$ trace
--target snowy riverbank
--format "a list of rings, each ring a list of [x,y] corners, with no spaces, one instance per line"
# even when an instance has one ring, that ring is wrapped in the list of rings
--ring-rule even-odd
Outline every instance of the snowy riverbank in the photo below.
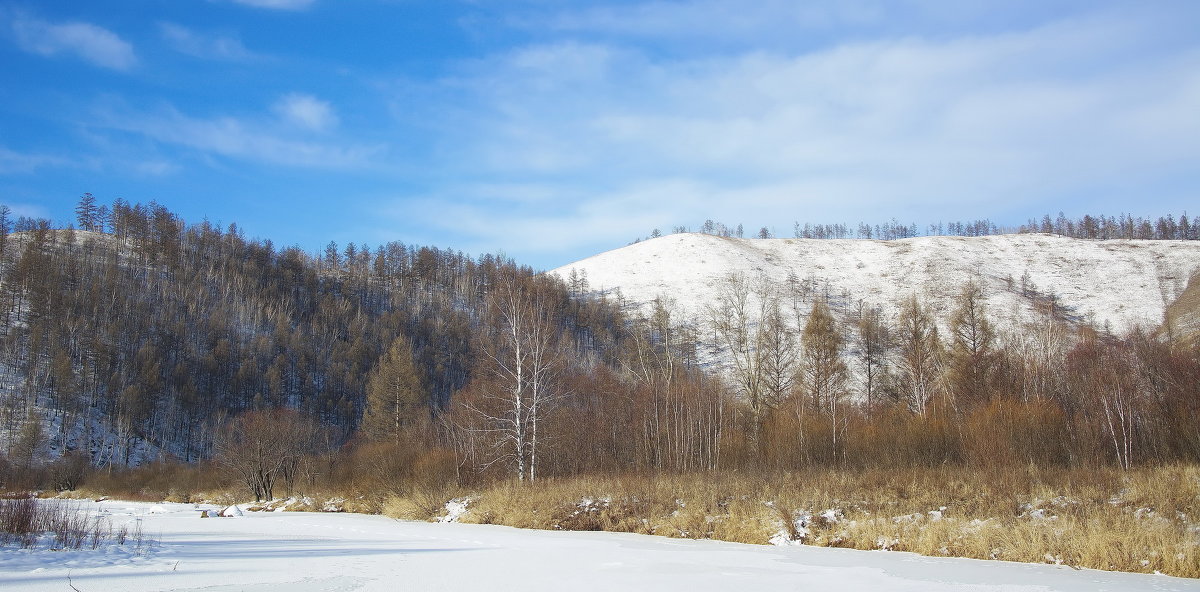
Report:
[[[793,589],[1075,591],[1114,590],[1200,590],[1200,580],[1074,569],[1056,566],[924,557],[911,554],[808,547],[775,547],[674,539],[618,533],[534,531],[484,525],[401,522],[378,516],[292,512],[247,513],[236,518],[200,518],[201,511],[222,509],[204,505],[107,501],[78,503],[96,515],[106,515],[116,527],[138,521],[152,543],[138,552],[113,546],[75,551],[0,549],[0,588],[7,591],[70,590],[69,583],[82,592],[105,590],[287,591],[364,590],[668,590]]]

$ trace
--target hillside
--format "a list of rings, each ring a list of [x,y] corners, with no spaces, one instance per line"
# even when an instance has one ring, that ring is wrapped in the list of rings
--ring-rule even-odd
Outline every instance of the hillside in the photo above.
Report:
[[[1073,324],[1090,324],[1118,335],[1137,327],[1154,328],[1162,322],[1167,307],[1184,292],[1189,278],[1200,269],[1200,241],[1084,240],[1044,234],[1019,234],[976,237],[924,237],[896,240],[735,239],[692,233],[671,235],[641,242],[575,262],[550,272],[566,279],[585,277],[590,290],[612,296],[619,294],[629,303],[642,306],[662,296],[674,301],[679,320],[691,319],[704,329],[711,306],[728,283],[729,274],[743,274],[752,280],[760,276],[784,294],[797,294],[806,302],[816,295],[826,295],[836,315],[847,318],[862,305],[881,308],[885,318],[894,318],[903,299],[915,294],[944,328],[962,285],[972,279],[983,287],[989,317],[1000,327],[1014,327],[1043,317],[1051,302],[1058,318]],[[808,308],[804,305],[798,322],[803,323]]]
[[[329,441],[337,445],[355,436],[368,409],[369,380],[389,350],[400,342],[410,364],[417,417],[437,413],[478,373],[481,348],[494,347],[489,291],[505,285],[522,294],[540,289],[549,323],[567,336],[587,332],[587,346],[556,342],[551,346],[569,357],[602,356],[620,322],[612,310],[572,305],[563,288],[508,260],[486,255],[475,260],[453,251],[400,244],[330,246],[318,257],[292,247],[278,249],[268,240],[247,240],[233,224],[225,231],[206,222],[190,226],[162,206],[116,203],[107,232],[52,228],[47,220],[18,225],[18,232],[0,233],[0,459],[26,468],[71,451],[96,464],[134,464],[157,457],[194,461],[211,457],[214,436],[228,417],[251,409],[297,409],[321,424]]]

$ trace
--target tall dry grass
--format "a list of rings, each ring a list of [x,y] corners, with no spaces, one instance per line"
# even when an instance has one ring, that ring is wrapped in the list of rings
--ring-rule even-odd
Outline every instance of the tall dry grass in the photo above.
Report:
[[[1200,578],[1200,468],[1187,465],[1133,470],[1040,470],[1034,467],[973,470],[959,467],[809,471],[760,476],[732,473],[648,476],[596,476],[541,480],[536,483],[500,482],[473,492],[445,491],[442,498],[470,496],[469,510],[460,521],[543,529],[616,531],[764,544],[769,542],[917,552],[921,554],[1050,563],[1109,570],[1162,573]],[[383,507],[386,514],[411,519],[430,519],[445,511],[425,497],[419,502],[397,495]]]
[[[0,499],[0,546],[14,544],[26,549],[37,547],[40,541],[45,541],[48,548],[55,550],[76,550],[87,546],[96,550],[104,541],[111,540],[123,546],[131,537],[140,551],[145,541],[139,525],[132,534],[126,527],[114,530],[106,517],[92,515],[87,511],[69,503],[48,503],[33,497],[12,497]]]

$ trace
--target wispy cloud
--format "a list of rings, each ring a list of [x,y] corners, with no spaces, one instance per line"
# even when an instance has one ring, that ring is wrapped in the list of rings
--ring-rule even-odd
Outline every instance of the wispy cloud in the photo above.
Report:
[[[28,16],[18,16],[10,22],[17,45],[25,51],[49,57],[61,54],[70,54],[101,67],[124,71],[132,69],[138,61],[131,44],[107,29],[85,22],[52,23]]]
[[[285,10],[300,10],[305,9],[314,4],[316,0],[232,0],[240,4],[262,8]]]
[[[0,174],[23,174],[32,173],[41,167],[61,165],[67,163],[66,159],[51,155],[22,153],[0,146]]]
[[[781,220],[786,235],[792,220],[843,221],[900,216],[923,222],[1036,211],[1086,195],[1102,208],[1105,200],[1126,205],[1130,191],[1164,190],[1151,184],[1194,171],[1194,154],[1200,154],[1200,120],[1194,108],[1200,95],[1200,45],[1163,52],[1147,23],[1102,17],[1072,19],[1017,31],[934,38],[906,37],[849,42],[807,51],[755,51],[677,59],[606,42],[563,41],[526,47],[469,64],[443,82],[449,106],[441,116],[445,175],[482,180],[534,184],[563,196],[569,207],[532,207],[502,195],[472,194],[467,186],[445,192],[459,200],[452,216],[426,221],[445,228],[474,221],[482,241],[499,240],[516,227],[530,253],[546,254],[596,244],[603,237],[645,235],[651,228],[698,223],[708,217],[757,225]]]
[[[17,202],[9,200],[2,203],[10,208],[10,222],[14,219],[19,217],[38,218],[49,218],[50,214],[47,208],[41,205],[22,202]]]
[[[880,2],[873,0],[845,0],[798,2],[787,0],[761,0],[749,3],[732,0],[699,0],[690,2],[664,1],[601,4],[582,9],[545,9],[547,13],[516,21],[518,25],[575,33],[596,33],[658,39],[696,38],[710,40],[737,40],[761,43],[766,36],[840,27],[868,26],[882,23],[900,2]]]
[[[295,126],[313,131],[324,131],[335,127],[338,123],[338,117],[329,103],[307,94],[297,93],[291,93],[282,97],[273,107],[276,113],[285,121]]]
[[[161,35],[175,50],[190,56],[208,59],[213,59],[241,61],[259,58],[255,53],[248,50],[238,38],[226,35],[201,33],[174,23],[160,23],[159,27]]]
[[[194,149],[204,154],[240,160],[286,166],[311,167],[325,169],[355,169],[375,166],[377,157],[384,153],[385,146],[378,144],[369,145],[332,139],[325,141],[315,141],[296,136],[289,126],[281,128],[266,118],[251,118],[223,116],[205,118],[190,116],[170,107],[148,112],[112,111],[99,115],[99,126],[142,135],[154,141]]]

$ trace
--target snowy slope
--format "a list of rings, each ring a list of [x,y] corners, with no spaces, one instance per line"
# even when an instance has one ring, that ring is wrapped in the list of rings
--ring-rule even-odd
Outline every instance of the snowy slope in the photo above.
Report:
[[[384,517],[347,514],[251,513],[235,518],[199,518],[199,508],[188,504],[155,504],[110,501],[86,505],[93,513],[104,512],[116,527],[136,521],[157,542],[139,552],[122,546],[66,551],[0,549],[0,589],[12,592],[78,590],[202,590],[207,592],[456,590],[648,590],[665,591],[750,590],[1007,591],[1200,590],[1199,581],[1164,576],[1079,570],[1067,567],[917,556],[908,553],[794,546],[776,547],[676,539],[622,533],[534,531],[487,525],[398,522]]]
[[[1037,304],[1052,294],[1073,322],[1091,323],[1119,334],[1137,326],[1149,329],[1161,324],[1165,308],[1184,290],[1190,277],[1200,269],[1200,241],[1088,241],[1038,233],[975,237],[923,237],[893,241],[782,239],[734,239],[702,234],[673,234],[610,251],[550,271],[566,280],[573,273],[586,277],[590,290],[612,296],[618,293],[635,306],[663,296],[674,300],[680,316],[705,324],[708,310],[731,272],[763,278],[777,287],[787,286],[789,276],[809,286],[813,294],[826,295],[843,317],[862,303],[880,307],[891,318],[904,298],[916,294],[945,325],[963,284],[972,278],[983,286],[990,316],[1002,328],[1037,319]]]

